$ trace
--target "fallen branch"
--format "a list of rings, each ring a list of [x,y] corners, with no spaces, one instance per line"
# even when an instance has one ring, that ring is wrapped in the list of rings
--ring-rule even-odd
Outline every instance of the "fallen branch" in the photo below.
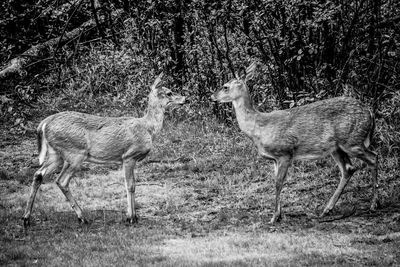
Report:
[[[26,72],[25,68],[30,65],[34,64],[41,58],[45,51],[49,50],[55,47],[60,47],[70,41],[78,37],[83,33],[97,25],[94,19],[92,19],[80,25],[81,26],[63,34],[61,37],[57,37],[49,40],[43,43],[33,46],[29,49],[24,52],[19,56],[11,60],[0,72],[0,80],[3,80],[13,74],[18,74],[24,76]],[[111,14],[114,20],[120,17],[122,13],[122,9],[118,9]],[[100,19],[102,23],[106,18],[104,16],[98,19]]]

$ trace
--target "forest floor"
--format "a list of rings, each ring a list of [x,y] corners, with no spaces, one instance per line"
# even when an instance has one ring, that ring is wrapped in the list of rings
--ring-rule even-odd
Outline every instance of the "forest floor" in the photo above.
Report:
[[[186,121],[178,123],[167,121],[151,154],[143,162],[139,163],[136,171],[137,185],[136,190],[139,221],[137,225],[127,225],[124,220],[126,205],[126,196],[122,171],[119,166],[103,166],[86,164],[71,182],[71,190],[89,222],[86,226],[79,224],[73,212],[52,179],[45,180],[37,195],[29,229],[23,229],[21,218],[28,196],[33,173],[37,168],[37,154],[36,141],[33,134],[23,137],[2,136],[0,151],[1,168],[0,177],[0,265],[87,266],[127,266],[132,265],[149,266],[264,266],[377,265],[381,266],[400,265],[400,204],[399,200],[400,182],[398,171],[398,159],[381,156],[380,177],[380,208],[375,212],[369,212],[370,200],[372,196],[368,169],[363,169],[355,174],[338,203],[331,217],[320,219],[319,215],[336,188],[339,178],[339,171],[331,158],[317,161],[295,163],[290,170],[282,195],[283,220],[273,226],[268,223],[272,215],[275,190],[272,173],[272,164],[259,158],[251,142],[236,129],[205,121]]]

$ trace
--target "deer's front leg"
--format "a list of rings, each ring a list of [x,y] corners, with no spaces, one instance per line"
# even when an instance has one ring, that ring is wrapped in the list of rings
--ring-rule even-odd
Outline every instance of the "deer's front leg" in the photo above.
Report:
[[[132,159],[128,159],[123,162],[123,166],[125,175],[125,182],[127,194],[127,221],[132,224],[136,223],[137,221],[136,211],[135,204],[135,183],[134,170],[136,163],[136,161]]]
[[[275,172],[276,178],[275,185],[276,189],[275,208],[273,216],[270,222],[272,225],[281,219],[281,213],[280,194],[284,183],[286,178],[288,167],[290,166],[291,160],[289,157],[282,157],[275,161]]]

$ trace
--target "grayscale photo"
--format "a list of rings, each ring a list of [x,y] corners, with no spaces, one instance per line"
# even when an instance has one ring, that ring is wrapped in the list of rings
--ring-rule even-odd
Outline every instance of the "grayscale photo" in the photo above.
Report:
[[[3,0],[0,6],[0,266],[400,266],[400,2],[392,0],[279,0],[221,0]]]

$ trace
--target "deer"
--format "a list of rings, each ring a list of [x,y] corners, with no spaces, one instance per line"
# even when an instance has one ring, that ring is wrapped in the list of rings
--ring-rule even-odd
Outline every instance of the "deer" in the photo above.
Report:
[[[331,213],[348,182],[356,170],[350,159],[355,158],[362,160],[371,169],[373,194],[370,209],[374,211],[377,207],[378,191],[378,157],[377,153],[369,149],[375,125],[374,115],[370,109],[354,98],[348,97],[336,97],[289,109],[277,110],[267,113],[257,111],[253,106],[249,93],[247,82],[254,77],[258,63],[254,62],[246,69],[242,68],[240,73],[235,73],[234,78],[223,85],[221,89],[211,95],[211,100],[223,103],[232,103],[240,130],[252,140],[261,158],[273,161],[275,178],[275,199],[273,215],[269,223],[273,224],[281,220],[282,215],[280,195],[287,176],[288,169],[294,160],[315,160],[331,155],[341,171],[341,177],[337,188],[319,217],[323,217]]]
[[[162,129],[165,111],[168,106],[184,104],[186,100],[184,96],[174,93],[169,88],[159,86],[163,76],[163,72],[155,79],[148,96],[148,106],[144,116],[140,118],[132,117],[104,117],[71,111],[66,111],[54,114],[41,121],[37,129],[37,139],[39,151],[39,161],[40,167],[34,174],[29,197],[23,217],[24,228],[30,226],[30,217],[36,194],[43,180],[58,170],[62,166],[61,170],[56,178],[55,182],[75,212],[80,223],[89,223],[84,217],[82,210],[74,199],[69,188],[70,181],[76,171],[80,169],[81,165],[85,162],[100,164],[122,164],[125,177],[125,183],[127,198],[127,221],[130,225],[138,222],[135,204],[135,178],[134,171],[136,163],[144,159],[151,151],[155,135]]]

